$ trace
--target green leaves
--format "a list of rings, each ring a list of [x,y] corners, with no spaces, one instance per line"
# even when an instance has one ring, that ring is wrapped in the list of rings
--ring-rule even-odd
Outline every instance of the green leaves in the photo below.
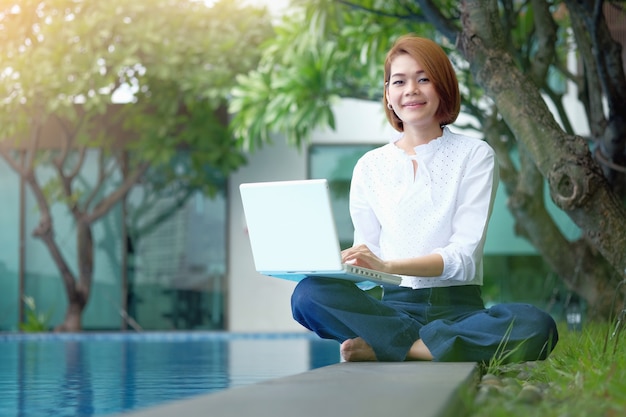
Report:
[[[43,313],[38,312],[34,298],[30,296],[23,296],[23,302],[25,307],[24,312],[24,321],[19,324],[20,330],[24,332],[41,332],[49,330],[50,322],[51,312]]]
[[[335,127],[335,121],[331,106],[339,97],[349,97],[379,100],[383,92],[382,67],[386,51],[397,34],[411,31],[416,27],[397,18],[406,10],[394,3],[363,1],[361,7],[350,7],[331,0],[299,2],[301,7],[284,17],[275,29],[275,36],[263,44],[263,55],[258,69],[237,78],[237,86],[232,90],[229,111],[233,114],[232,125],[237,142],[250,151],[270,141],[272,133],[282,133],[291,144],[299,145],[307,140],[312,130],[318,127]],[[371,13],[375,9],[381,13]]]
[[[224,106],[237,76],[255,68],[260,58],[259,46],[271,33],[269,18],[263,10],[239,5],[231,0],[218,1],[211,7],[197,1],[141,0],[134,1],[78,2],[70,0],[14,1],[0,7],[0,92],[4,92],[0,101],[0,141],[10,137],[26,140],[32,137],[38,114],[53,114],[67,126],[67,135],[56,142],[74,146],[78,137],[87,138],[79,144],[108,149],[127,142],[119,141],[120,132],[133,138],[128,146],[136,160],[165,166],[180,148],[202,145],[202,149],[194,158],[196,165],[214,165],[218,171],[229,172],[245,162],[230,135],[227,116],[215,117]],[[114,93],[124,87],[123,104],[112,106]],[[113,106],[123,108],[114,118],[109,114]]]

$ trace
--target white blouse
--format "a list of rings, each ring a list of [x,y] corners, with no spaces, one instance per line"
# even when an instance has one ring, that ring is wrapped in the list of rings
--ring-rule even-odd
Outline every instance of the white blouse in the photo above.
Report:
[[[354,244],[365,244],[383,260],[402,259],[437,253],[443,257],[444,267],[442,275],[438,277],[404,276],[401,285],[415,289],[459,285],[482,285],[482,259],[488,221],[490,216],[498,184],[498,174],[494,151],[485,141],[454,133],[445,127],[442,136],[426,144],[415,147],[416,155],[409,155],[395,145],[395,141],[366,153],[356,164],[351,182],[350,199],[350,212],[355,230]],[[417,161],[417,170],[414,176],[412,158]]]

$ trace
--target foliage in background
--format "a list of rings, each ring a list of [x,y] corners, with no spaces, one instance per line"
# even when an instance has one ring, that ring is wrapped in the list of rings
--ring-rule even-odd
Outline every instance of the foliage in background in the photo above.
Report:
[[[19,324],[19,329],[24,332],[40,332],[49,330],[51,312],[45,313],[38,312],[34,298],[29,296],[24,296],[23,301],[25,308],[24,312],[25,320]]]
[[[164,193],[182,200],[196,190],[210,195],[220,189],[226,176],[246,162],[244,155],[230,134],[228,126],[227,99],[237,74],[247,72],[256,66],[260,53],[258,47],[272,31],[266,10],[240,5],[230,0],[214,2],[211,7],[193,0],[78,1],[70,0],[3,1],[0,8],[0,155],[28,186],[37,204],[41,221],[32,233],[44,243],[57,267],[67,294],[68,306],[64,322],[57,325],[56,330],[76,331],[81,329],[81,313],[89,301],[93,275],[93,224],[122,202],[129,191],[138,184],[150,195]],[[51,208],[56,204],[62,204],[73,218],[76,229],[76,258],[56,239]]]
[[[626,98],[626,87],[620,45],[612,39],[606,16],[626,16],[622,1],[579,1],[529,2],[470,0],[460,2],[444,0],[386,1],[378,0],[293,0],[294,8],[276,28],[276,36],[265,43],[260,66],[253,72],[239,76],[230,106],[235,136],[249,150],[271,141],[271,132],[280,132],[295,145],[306,141],[312,128],[336,126],[331,106],[340,96],[379,100],[383,93],[382,66],[385,53],[398,36],[411,32],[434,39],[446,49],[462,82],[463,112],[474,117],[473,128],[482,134],[498,154],[501,181],[509,197],[508,207],[515,220],[515,232],[528,240],[569,289],[582,294],[595,316],[606,318],[611,312],[607,301],[626,271],[626,118],[622,109]],[[566,235],[549,211],[548,198],[573,221],[581,233],[574,237]],[[590,129],[579,128],[582,114]],[[572,114],[571,108],[583,109]],[[565,94],[573,90],[579,94]]]

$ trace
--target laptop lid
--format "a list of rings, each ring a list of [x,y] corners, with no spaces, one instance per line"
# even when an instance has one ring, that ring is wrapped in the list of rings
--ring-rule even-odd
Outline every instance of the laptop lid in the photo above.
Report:
[[[339,272],[343,270],[339,243],[331,206],[327,179],[305,180],[250,183],[239,185],[256,271],[269,275],[287,272]]]

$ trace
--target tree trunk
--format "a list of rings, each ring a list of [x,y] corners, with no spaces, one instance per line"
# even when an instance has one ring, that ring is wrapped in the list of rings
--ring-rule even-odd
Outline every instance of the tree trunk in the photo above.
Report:
[[[464,2],[463,30],[458,41],[458,47],[468,61],[477,81],[494,101],[507,126],[517,140],[522,158],[522,166],[517,174],[509,166],[502,177],[508,179],[507,190],[511,196],[509,204],[523,235],[528,238],[566,283],[585,297],[595,315],[606,317],[611,314],[610,309],[616,285],[626,275],[626,211],[604,177],[601,170],[592,157],[587,144],[579,137],[566,135],[558,125],[532,81],[519,71],[512,58],[502,46],[503,35],[500,30],[495,2],[478,0]],[[544,179],[549,183],[551,199],[584,231],[580,242],[568,242],[545,210],[542,196]],[[492,138],[491,143],[496,149],[499,138]],[[526,151],[529,157],[525,160],[523,155]]]
[[[82,330],[82,313],[88,301],[91,288],[93,269],[93,241],[90,226],[81,224],[77,225],[77,245],[79,268],[80,273],[78,281],[67,265],[60,251],[53,238],[52,227],[50,222],[47,227],[42,228],[40,223],[35,235],[43,240],[51,254],[54,261],[61,275],[66,291],[68,305],[65,317],[64,322],[54,328],[56,332],[78,332]]]
[[[80,303],[77,299],[72,300],[68,300],[68,305],[63,323],[62,323],[55,327],[54,332],[78,332],[82,330],[82,313],[85,305]]]
[[[23,174],[37,201],[40,212],[40,222],[33,232],[33,236],[41,239],[46,246],[61,276],[66,291],[68,306],[64,322],[55,327],[55,331],[77,332],[82,330],[82,312],[86,305],[90,294],[93,270],[93,240],[90,224],[79,220],[76,224],[77,230],[77,246],[79,270],[79,276],[78,281],[72,272],[54,238],[54,229],[49,206],[32,170]]]
[[[94,250],[92,233],[90,225],[79,221],[77,224],[77,255],[79,273],[78,282],[72,276],[73,286],[73,290],[68,290],[68,306],[64,322],[54,329],[58,332],[77,332],[82,330],[82,313],[89,300],[92,285],[94,261],[93,254]],[[64,276],[65,283],[67,281]]]

